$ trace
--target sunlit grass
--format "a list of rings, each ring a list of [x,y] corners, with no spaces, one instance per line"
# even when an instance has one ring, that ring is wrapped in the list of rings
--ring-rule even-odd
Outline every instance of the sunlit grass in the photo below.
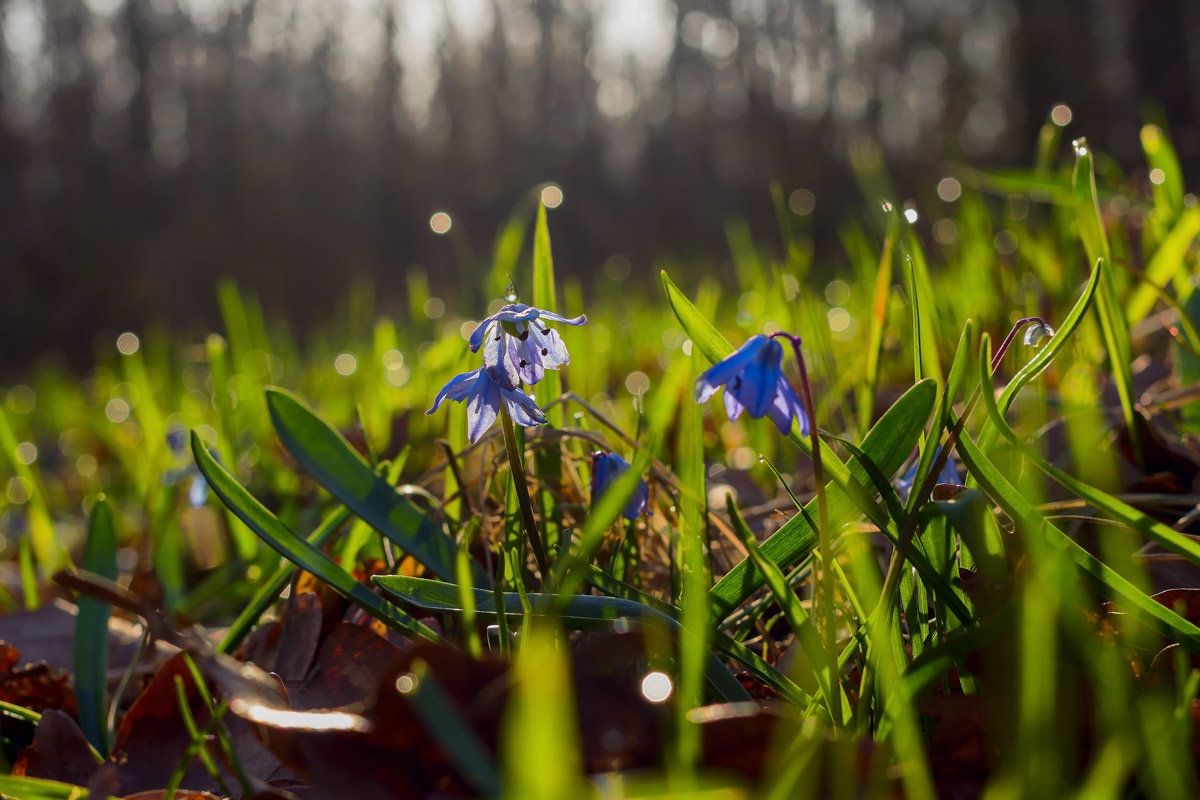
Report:
[[[773,189],[781,229],[775,241],[754,241],[740,222],[728,225],[729,254],[701,274],[666,264],[665,297],[655,281],[556,279],[550,241],[556,195],[516,212],[497,234],[491,271],[478,280],[496,299],[491,308],[463,308],[411,273],[404,314],[382,315],[369,285],[354,285],[324,326],[299,338],[228,281],[218,288],[223,330],[192,342],[163,331],[124,331],[100,346],[95,366],[82,378],[46,364],[0,393],[0,557],[19,566],[0,599],[12,610],[42,601],[38,589],[68,560],[127,579],[142,560],[152,564],[167,610],[210,625],[233,625],[220,649],[232,650],[287,583],[278,553],[403,635],[514,655],[516,688],[499,753],[479,755],[477,783],[525,796],[586,796],[567,656],[574,631],[620,624],[643,632],[646,664],[664,677],[668,707],[658,773],[596,779],[600,797],[705,792],[714,796],[884,796],[896,781],[910,797],[934,797],[959,777],[934,745],[954,739],[954,724],[987,749],[986,774],[970,777],[994,796],[1190,796],[1197,784],[1189,759],[1196,670],[1149,681],[1154,653],[1173,644],[1200,654],[1198,621],[1154,600],[1146,542],[1200,567],[1200,547],[1131,497],[1163,437],[1198,433],[1195,414],[1157,399],[1187,387],[1197,356],[1195,280],[1198,219],[1168,141],[1156,128],[1143,131],[1148,171],[1101,174],[1083,144],[1058,157],[1057,121],[1050,119],[1036,170],[984,173],[966,170],[932,183],[924,200],[875,204],[842,228],[843,259],[817,265],[796,217],[806,201]],[[499,426],[470,446],[460,405],[424,414],[447,379],[479,365],[466,346],[475,324],[498,306],[509,275],[532,304],[590,320],[569,332],[571,364],[536,388],[551,425],[518,433],[508,456]],[[768,420],[728,421],[718,403],[696,406],[690,392],[697,374],[751,336],[784,330],[804,340],[825,467],[814,475],[809,439],[780,436]],[[780,720],[756,783],[710,772],[703,724],[755,710],[746,689],[727,666],[770,693]],[[634,465],[602,499],[589,497],[589,453],[610,448]],[[1037,315],[1057,330],[1035,350],[1018,343],[990,370],[991,348],[1019,321]],[[106,736],[96,674],[88,678],[88,736],[104,751]],[[650,514],[627,524],[619,514],[641,474],[650,485]],[[369,558],[395,567],[377,595],[352,575]],[[853,761],[843,744],[871,741],[885,767]],[[947,458],[962,464],[965,487],[934,486]],[[871,159],[860,160],[863,187],[887,185]],[[906,500],[891,485],[914,462],[913,494]],[[454,719],[433,732],[447,742],[471,735]],[[84,547],[90,527],[116,539],[102,551]],[[1147,384],[1138,368],[1149,362],[1165,367],[1158,384]],[[1074,499],[1087,514],[1056,516],[1052,504]],[[536,565],[528,554],[534,528],[547,544]],[[1190,505],[1162,489],[1153,500],[1175,510]],[[449,216],[431,216],[433,232],[452,234]],[[421,701],[443,713],[436,688]],[[435,633],[415,613],[439,615]],[[484,639],[474,621],[497,624]]]

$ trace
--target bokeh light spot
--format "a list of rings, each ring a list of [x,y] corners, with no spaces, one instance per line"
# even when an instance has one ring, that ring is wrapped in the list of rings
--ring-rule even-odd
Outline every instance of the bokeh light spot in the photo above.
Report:
[[[641,691],[644,697],[652,703],[663,703],[671,696],[673,689],[673,684],[670,677],[665,673],[658,671],[653,671],[646,674],[641,683]]]
[[[1150,170],[1149,177],[1151,183],[1157,185],[1162,185],[1166,179],[1165,171],[1160,168],[1155,168]]]
[[[334,368],[341,376],[348,376],[353,374],[357,368],[357,359],[352,353],[341,353],[334,359]]]
[[[650,385],[650,380],[647,374],[639,370],[630,373],[625,380],[626,389],[632,394],[639,395],[647,391]]]
[[[444,235],[452,228],[452,220],[449,214],[443,211],[437,211],[430,217],[429,224],[431,229],[435,234]]]
[[[806,216],[812,213],[815,208],[816,199],[813,192],[804,188],[799,188],[792,192],[788,200],[789,208],[796,214],[800,216]]]
[[[31,442],[27,441],[23,441],[16,446],[14,455],[16,460],[24,465],[31,465],[36,461],[38,453],[37,447]]]
[[[113,398],[105,405],[105,415],[112,423],[121,423],[128,419],[131,410],[128,402],[122,398]]]
[[[117,337],[116,344],[118,351],[123,355],[127,356],[136,353],[140,346],[140,340],[136,334],[127,331],[122,333]]]
[[[547,208],[557,208],[562,204],[564,197],[562,189],[556,184],[548,184],[541,189],[540,197],[542,204]]]
[[[1060,127],[1065,126],[1071,122],[1073,115],[1071,108],[1065,104],[1058,104],[1053,107],[1050,115],[1053,122]]]
[[[941,179],[937,185],[937,193],[940,199],[946,202],[953,202],[959,199],[962,192],[962,188],[960,182],[956,179],[952,177],[946,177]]]

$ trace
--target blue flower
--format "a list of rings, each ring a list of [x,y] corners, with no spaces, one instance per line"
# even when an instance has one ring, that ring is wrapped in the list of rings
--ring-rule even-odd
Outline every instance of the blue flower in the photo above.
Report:
[[[504,358],[515,368],[521,381],[531,385],[541,380],[546,369],[556,369],[569,362],[569,354],[558,332],[546,325],[546,320],[577,326],[586,324],[586,315],[570,318],[519,303],[504,305],[497,313],[483,320],[472,333],[469,342],[470,352],[478,352],[482,346],[485,366],[496,368]]]
[[[695,388],[695,400],[700,403],[706,402],[722,385],[725,389],[724,401],[729,420],[736,420],[745,410],[754,418],[769,416],[783,434],[790,432],[793,417],[799,421],[801,435],[809,435],[809,423],[804,407],[784,374],[782,367],[783,348],[777,341],[761,334],[752,337],[738,350],[706,371],[698,378]]]
[[[896,480],[895,487],[902,501],[906,503],[913,488],[919,463],[919,458]],[[938,476],[937,484],[944,484],[961,485],[961,480],[951,458],[947,458]],[[940,444],[934,456],[935,461],[940,454],[941,447]]]
[[[163,474],[162,482],[165,487],[175,485],[186,479],[190,479],[188,487],[189,504],[194,508],[198,508],[206,504],[209,494],[209,485],[194,463],[191,453],[186,449],[186,430],[181,426],[176,425],[168,429],[166,437],[170,451],[177,460],[187,460],[184,465],[170,470]],[[219,463],[221,458],[214,453]]]
[[[606,453],[602,451],[594,451],[592,455],[591,497],[593,504],[600,498],[611,484],[630,468],[630,464],[614,453]],[[639,479],[637,487],[626,504],[622,512],[626,519],[632,521],[645,512],[648,499],[648,489],[644,480]]]
[[[525,427],[531,427],[547,423],[547,418],[532,398],[519,389],[514,369],[493,368],[486,365],[475,370],[455,376],[443,387],[435,398],[433,406],[424,413],[431,414],[447,399],[467,402],[469,442],[474,443],[493,425],[500,411],[501,403],[505,404],[514,422]]]

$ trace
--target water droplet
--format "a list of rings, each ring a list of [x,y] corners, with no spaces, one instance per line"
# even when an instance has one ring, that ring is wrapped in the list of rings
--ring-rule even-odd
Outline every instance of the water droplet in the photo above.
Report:
[[[1076,156],[1081,158],[1087,156],[1090,152],[1086,137],[1081,137],[1072,141],[1072,146],[1075,152]]]
[[[514,282],[510,280],[505,289],[504,294],[504,299],[510,303],[514,303],[518,301],[519,295]]]

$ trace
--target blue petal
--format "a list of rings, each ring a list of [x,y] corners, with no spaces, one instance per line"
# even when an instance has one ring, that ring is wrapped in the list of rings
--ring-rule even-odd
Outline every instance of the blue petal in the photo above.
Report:
[[[541,357],[537,350],[529,347],[529,341],[522,341],[517,337],[506,335],[506,347],[508,360],[512,363],[522,382],[529,385],[536,384],[544,375],[544,369]]]
[[[726,384],[757,358],[762,347],[771,342],[767,337],[760,335],[753,336],[741,347],[729,356],[711,367],[699,376],[696,384],[695,395],[697,402],[705,402],[715,391],[716,387]]]
[[[497,417],[501,400],[501,387],[484,374],[475,385],[469,397],[467,406],[468,426],[468,439],[473,444],[493,425]]]
[[[558,314],[540,309],[539,314],[540,318],[575,326],[585,325],[588,321],[586,315],[581,315],[574,318],[567,318]]]
[[[775,397],[769,414],[772,420],[784,435],[790,432],[792,424],[791,420],[794,416],[799,422],[801,436],[807,436],[809,432],[809,422],[804,406],[789,383],[781,375],[777,385]]]
[[[469,340],[469,350],[473,353],[477,352],[484,343],[486,337],[489,331],[497,321],[498,315],[494,315],[485,319],[478,324],[472,333]]]
[[[529,326],[529,338],[524,344],[532,349],[536,349],[543,365],[547,369],[557,369],[563,365],[569,364],[569,353],[559,333],[552,329],[541,329],[534,324]]]
[[[729,391],[727,387],[723,400],[728,418],[734,422],[743,412],[745,408],[739,401],[733,392]]]
[[[759,360],[749,363],[737,377],[726,386],[726,393],[733,392],[740,403],[744,405],[751,416],[755,418],[761,418],[769,412],[776,393],[777,381],[782,377],[781,373]]]
[[[626,505],[623,511],[623,515],[630,521],[634,520],[641,514],[645,512],[648,500],[648,487],[644,480],[639,479],[637,488]]]
[[[484,368],[481,367],[470,372],[457,375],[448,382],[438,393],[431,408],[426,411],[427,415],[435,412],[442,403],[447,399],[462,401],[472,392],[475,382],[480,378]]]
[[[541,313],[538,309],[520,303],[504,305],[494,316],[495,319],[507,322],[527,322],[538,318]]]
[[[535,401],[522,391],[502,389],[502,394],[514,422],[524,427],[533,427],[544,424],[548,421],[545,415]]]

